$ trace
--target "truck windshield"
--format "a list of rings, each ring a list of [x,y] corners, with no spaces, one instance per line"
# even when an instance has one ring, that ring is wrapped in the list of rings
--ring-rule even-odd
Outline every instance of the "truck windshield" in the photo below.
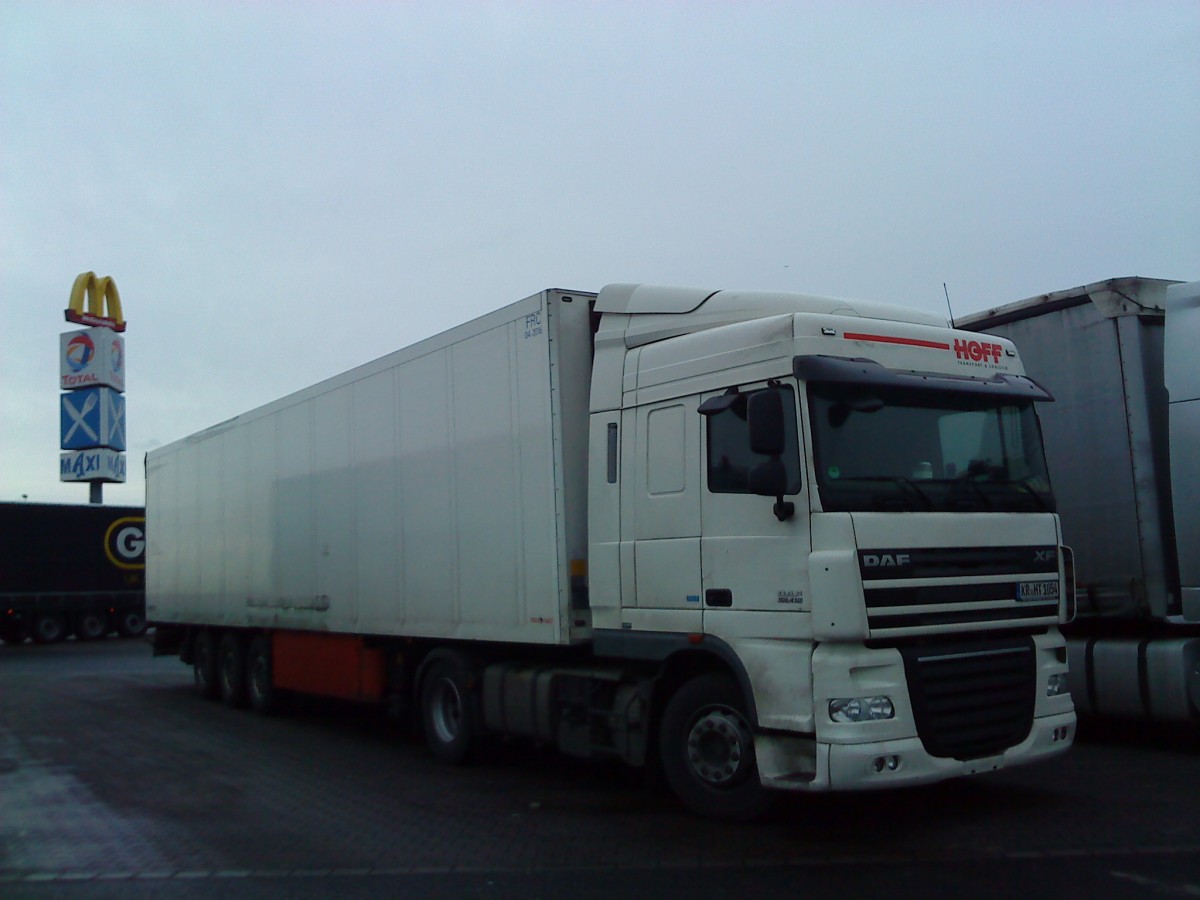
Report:
[[[817,482],[822,508],[827,511],[1054,511],[1054,502],[1047,473],[1038,421],[1031,401],[940,391],[918,391],[860,385],[808,384]]]

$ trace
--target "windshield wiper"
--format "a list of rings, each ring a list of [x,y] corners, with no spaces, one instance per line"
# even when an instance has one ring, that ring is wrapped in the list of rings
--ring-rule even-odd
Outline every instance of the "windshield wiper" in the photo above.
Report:
[[[911,479],[904,476],[849,476],[838,480],[847,481],[884,482],[900,485],[909,488],[923,503],[927,510],[935,510],[935,504],[928,494],[923,490]]]
[[[972,474],[968,474],[952,480],[952,484],[955,486],[962,484],[967,485],[981,498],[986,505],[988,509],[994,509],[995,505],[985,492],[973,479]]]
[[[1020,488],[1034,498],[1041,510],[1047,512],[1051,510],[1045,499],[1041,494],[1028,483],[1028,479],[1021,479],[1019,480],[1011,480],[1001,483],[1014,485]]]

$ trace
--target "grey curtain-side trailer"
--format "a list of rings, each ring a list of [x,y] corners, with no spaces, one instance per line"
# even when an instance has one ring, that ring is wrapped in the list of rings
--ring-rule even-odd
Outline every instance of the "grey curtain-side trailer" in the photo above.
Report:
[[[1127,276],[1042,295],[959,319],[956,325],[1009,338],[1020,346],[1028,372],[1056,398],[1041,410],[1045,447],[1065,540],[1075,553],[1078,606],[1075,622],[1063,629],[1068,636],[1071,690],[1080,712],[1171,721],[1196,721],[1200,711],[1200,284]]]

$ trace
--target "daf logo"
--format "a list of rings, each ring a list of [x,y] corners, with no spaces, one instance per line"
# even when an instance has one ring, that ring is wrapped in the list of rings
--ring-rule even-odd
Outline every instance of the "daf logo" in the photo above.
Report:
[[[911,561],[910,554],[905,553],[863,554],[862,559],[863,566],[868,568],[885,567],[901,567],[910,565]]]

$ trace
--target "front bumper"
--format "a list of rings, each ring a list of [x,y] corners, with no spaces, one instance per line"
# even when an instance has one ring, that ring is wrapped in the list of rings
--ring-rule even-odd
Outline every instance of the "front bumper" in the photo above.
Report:
[[[784,735],[758,735],[755,743],[761,781],[766,788],[791,791],[863,790],[910,786],[989,772],[1050,758],[1065,752],[1073,743],[1076,727],[1076,713],[1069,712],[1035,718],[1027,739],[998,755],[969,760],[934,757],[926,751],[920,739],[916,737],[857,744],[830,744]]]

